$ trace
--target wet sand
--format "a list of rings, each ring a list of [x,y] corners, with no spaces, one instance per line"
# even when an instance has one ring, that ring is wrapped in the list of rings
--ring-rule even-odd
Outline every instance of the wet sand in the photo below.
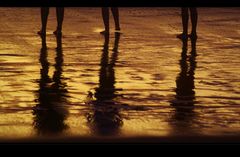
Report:
[[[182,43],[175,35],[181,32],[180,8],[120,8],[120,17],[123,35],[117,36],[111,31],[108,50],[105,45],[106,41],[103,36],[99,34],[103,27],[100,11],[100,8],[66,8],[63,28],[62,49],[57,48],[56,38],[52,33],[56,27],[55,11],[52,7],[49,17],[47,37],[47,51],[42,49],[41,39],[36,33],[40,27],[40,19],[39,8],[0,8],[0,69],[1,73],[0,80],[0,138],[7,140],[54,136],[61,138],[68,137],[89,137],[93,138],[112,137],[116,138],[147,137],[156,136],[160,138],[180,137],[188,135],[197,136],[238,136],[240,129],[240,99],[239,95],[240,87],[239,53],[240,47],[240,8],[199,8],[198,39],[196,43],[196,55],[191,55],[191,41],[188,41],[187,55],[182,55],[183,47]]]

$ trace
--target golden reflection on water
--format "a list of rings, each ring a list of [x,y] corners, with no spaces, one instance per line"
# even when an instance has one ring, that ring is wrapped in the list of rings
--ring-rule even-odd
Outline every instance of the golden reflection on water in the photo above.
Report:
[[[32,127],[32,114],[30,113],[22,113],[20,112],[8,113],[8,111],[2,112],[5,114],[0,114],[0,122],[1,126],[0,133],[0,138],[2,139],[6,138],[8,139],[12,139],[20,137],[27,137],[35,135]]]
[[[123,11],[122,15],[130,13],[129,19],[123,18],[123,25],[127,30],[122,34],[115,34],[111,32],[110,36],[101,36],[97,33],[101,27],[97,25],[95,19],[91,20],[81,26],[77,23],[70,25],[67,18],[63,36],[55,37],[49,34],[41,41],[39,37],[29,33],[16,34],[17,38],[11,33],[0,33],[0,69],[1,73],[0,80],[0,138],[7,138],[56,135],[62,136],[66,135],[99,136],[107,135],[112,136],[122,136],[151,135],[164,136],[190,134],[232,134],[239,131],[239,116],[240,110],[239,87],[240,70],[236,68],[239,63],[239,55],[238,50],[239,38],[226,38],[221,34],[215,35],[215,30],[205,30],[209,27],[202,27],[200,34],[209,34],[201,37],[196,41],[189,40],[182,42],[172,36],[175,30],[169,31],[170,27],[166,27],[161,20],[151,19],[153,24],[149,25],[142,21],[140,16],[136,16],[134,11]],[[145,13],[152,14],[158,13],[158,17],[163,12],[174,18],[176,22],[170,21],[172,25],[180,25],[176,17],[166,10],[157,10]],[[77,27],[88,30],[80,33],[73,33]],[[98,16],[98,10],[91,10],[91,16]],[[78,12],[76,10],[69,8],[69,12]],[[29,29],[35,30],[35,26],[31,25]],[[50,21],[49,25],[53,26],[54,22]],[[135,22],[140,24],[134,28]],[[18,29],[23,29],[22,24]],[[218,40],[214,40],[217,35]]]

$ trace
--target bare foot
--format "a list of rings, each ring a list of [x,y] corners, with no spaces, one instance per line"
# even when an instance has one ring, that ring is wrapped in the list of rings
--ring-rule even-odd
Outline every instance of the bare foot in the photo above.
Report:
[[[103,35],[109,34],[109,31],[104,30],[99,33]]]
[[[62,35],[62,31],[57,29],[58,30],[56,30],[52,33],[57,36]]]
[[[180,33],[182,34],[178,34],[177,37],[178,38],[182,40],[186,40],[188,37],[188,35],[184,33]]]
[[[121,30],[120,29],[116,29],[115,32],[116,33],[122,34]]]
[[[121,30],[120,27],[116,27],[115,31],[118,32],[122,31]]]
[[[198,37],[196,33],[190,33],[192,34],[188,35],[189,38],[193,40],[196,40]]]
[[[36,33],[41,36],[46,36],[46,32],[41,30]]]

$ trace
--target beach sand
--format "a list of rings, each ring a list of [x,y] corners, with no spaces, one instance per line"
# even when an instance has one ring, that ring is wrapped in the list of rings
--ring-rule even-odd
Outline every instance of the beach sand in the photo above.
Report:
[[[66,8],[63,27],[62,46],[62,51],[58,53],[56,38],[52,33],[56,27],[55,9],[51,8],[49,17],[47,33],[47,56],[41,55],[41,38],[36,34],[40,27],[40,8],[0,8],[0,93],[0,139],[7,140],[53,136],[60,137],[112,137],[116,138],[147,137],[161,137],[165,138],[178,137],[189,135],[200,137],[215,136],[219,137],[232,136],[238,137],[240,129],[240,99],[239,95],[240,87],[240,8],[199,8],[198,37],[196,44],[196,56],[191,56],[191,41],[188,42],[187,59],[182,56],[182,42],[175,36],[182,31],[180,8],[120,8],[120,19],[122,32],[118,45],[118,51],[114,50],[115,37],[112,17],[108,54],[104,51],[104,37],[98,33],[104,29],[101,16],[101,8]],[[108,100],[102,106],[96,105],[96,93],[104,87],[103,97]],[[179,90],[186,93],[184,95],[178,94]]]

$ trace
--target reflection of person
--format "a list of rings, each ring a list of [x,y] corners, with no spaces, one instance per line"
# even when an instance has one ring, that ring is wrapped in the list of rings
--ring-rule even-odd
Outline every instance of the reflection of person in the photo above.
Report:
[[[102,7],[102,16],[104,24],[105,30],[100,33],[102,34],[108,34],[109,32],[109,8],[107,7]],[[115,24],[115,31],[120,31],[119,16],[119,11],[118,7],[111,7],[111,12],[112,12]]]
[[[181,39],[185,39],[189,36],[191,38],[196,39],[197,37],[197,25],[198,17],[197,8],[195,7],[183,7],[181,8],[182,20],[183,32],[180,34],[176,36]],[[192,26],[192,30],[190,35],[188,35],[188,28],[189,14],[189,10],[190,12],[191,22]]]
[[[46,35],[46,31],[47,23],[49,12],[49,7],[42,7],[41,10],[41,19],[42,27],[40,31],[38,33],[39,35],[44,36]],[[54,32],[55,35],[58,35],[62,33],[62,25],[64,17],[64,8],[62,7],[58,7],[56,8],[57,22],[57,28]]]
[[[115,98],[118,96],[116,92],[115,86],[115,72],[114,68],[118,55],[118,44],[120,36],[120,34],[119,33],[115,33],[115,42],[112,55],[110,62],[108,57],[109,53],[108,48],[109,50],[109,35],[105,34],[104,37],[105,37],[105,41],[102,55],[101,60],[101,66],[99,76],[99,86],[100,87],[96,88],[94,96],[95,96],[96,100],[91,102],[93,105],[93,113],[88,115],[87,119],[92,125],[95,132],[95,133],[103,135],[115,134],[118,133],[118,129],[121,124],[122,124],[122,120],[120,114],[119,115],[119,110],[116,105]]]
[[[47,49],[46,42],[45,38],[42,38],[42,45],[40,57],[40,61],[42,68],[40,72],[40,80],[38,81],[39,85],[37,104],[34,110],[33,114],[35,115],[34,120],[34,126],[39,134],[53,134],[60,133],[68,127],[64,122],[67,115],[67,109],[64,107],[67,102],[66,95],[67,97],[67,91],[65,88],[66,85],[62,82],[62,71],[63,59],[61,41],[61,36],[58,36],[57,43],[57,55],[55,59],[56,63],[55,66],[55,70],[52,78],[50,78],[48,74],[49,70],[49,63],[47,59]]]
[[[185,126],[190,124],[191,126],[191,121],[194,115],[194,108],[195,94],[194,87],[195,89],[194,81],[194,77],[196,65],[196,41],[195,39],[191,39],[191,43],[192,51],[190,52],[190,56],[187,55],[187,45],[188,39],[181,40],[183,44],[181,57],[180,64],[181,71],[180,72],[176,79],[176,88],[175,92],[176,92],[175,100],[172,101],[171,104],[175,109],[174,120],[174,124],[180,128],[185,127],[191,127],[189,126]],[[189,60],[189,65],[188,63]]]

